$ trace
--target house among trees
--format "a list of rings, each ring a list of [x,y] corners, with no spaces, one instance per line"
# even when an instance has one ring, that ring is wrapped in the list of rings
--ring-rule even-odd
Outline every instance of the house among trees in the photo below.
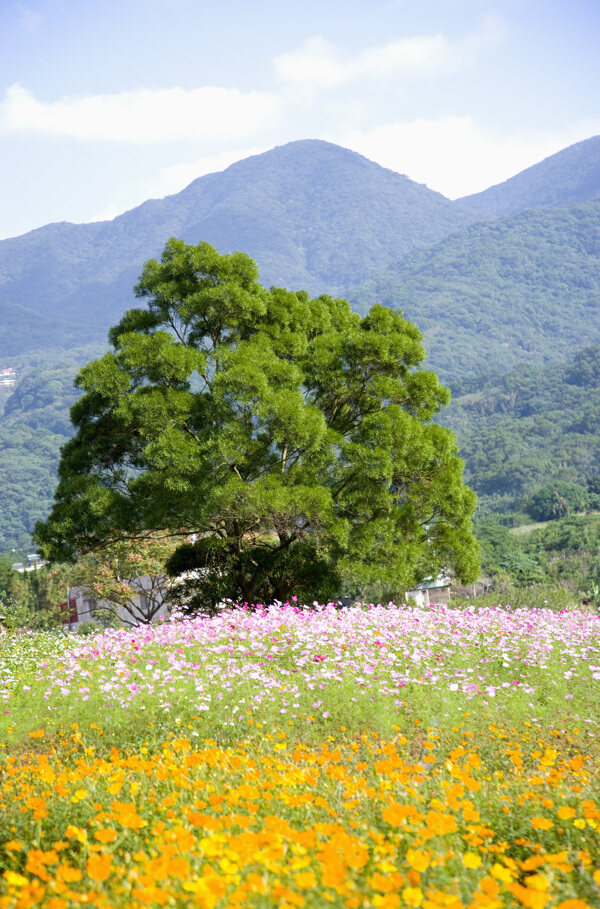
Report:
[[[100,624],[110,624],[128,627],[146,624],[168,616],[169,612],[168,588],[163,585],[157,585],[154,578],[145,575],[130,582],[130,591],[117,602],[97,598],[89,588],[83,586],[70,588],[68,603],[60,604],[66,618],[64,624],[69,626],[69,630],[76,630],[86,622],[96,622]]]
[[[37,553],[27,555],[27,562],[16,562],[11,564],[11,569],[20,573],[28,572],[40,569],[46,565],[46,561]]]
[[[412,600],[417,606],[426,606],[430,604],[446,604],[450,601],[451,589],[451,580],[446,576],[440,575],[435,579],[428,579],[406,591],[406,600]]]

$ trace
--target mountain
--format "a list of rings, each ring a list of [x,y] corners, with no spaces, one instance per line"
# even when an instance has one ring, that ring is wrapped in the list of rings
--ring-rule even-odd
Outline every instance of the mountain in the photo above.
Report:
[[[479,193],[461,198],[457,202],[464,210],[484,220],[512,214],[531,208],[563,206],[592,200],[600,196],[600,136],[596,136],[573,145],[549,157],[502,183],[491,187]]]
[[[490,371],[506,372],[524,360],[536,364],[568,358],[572,352],[588,344],[600,344],[600,200],[559,208],[529,210],[507,218],[478,223],[448,237],[430,248],[414,251],[386,273],[350,295],[355,308],[365,312],[375,301],[404,311],[406,317],[417,324],[424,333],[429,364],[448,383],[468,375]]]
[[[453,388],[452,403],[442,412],[441,421],[455,432],[465,464],[465,479],[478,493],[481,511],[514,511],[524,495],[557,480],[585,484],[587,479],[600,473],[600,345],[583,349],[565,363],[553,363],[542,367],[522,366],[505,375],[489,374],[457,382]]]
[[[561,406],[552,407],[568,383],[558,365],[548,366],[544,395],[525,384],[520,402],[544,401],[543,410],[527,413],[509,411],[515,388],[503,386],[503,373],[515,368],[524,377],[542,365],[571,359],[585,345],[600,344],[600,137],[569,148],[497,187],[455,203],[346,149],[320,141],[294,142],[199,179],[175,196],[147,202],[109,222],[78,225],[58,223],[0,243],[0,367],[14,366],[20,382],[13,392],[0,395],[0,549],[26,545],[35,519],[48,513],[60,447],[70,433],[67,408],[74,398],[72,380],[79,366],[106,350],[106,330],[136,301],[132,291],[145,260],[160,253],[169,235],[191,242],[210,241],[222,252],[240,248],[258,261],[262,283],[347,295],[356,310],[364,312],[376,301],[400,309],[424,331],[428,365],[453,387],[456,409],[448,412],[450,424],[459,434],[469,478],[490,508],[515,500],[546,474],[582,481],[600,458],[600,421],[586,411],[577,430],[564,421],[588,394],[593,404],[598,391],[571,389]],[[566,432],[568,444],[565,462],[559,440]]]
[[[469,222],[470,216],[443,196],[348,150],[323,141],[309,140],[292,143],[236,163],[224,171],[199,178],[181,192],[161,200],[152,200],[112,220],[89,224],[51,224],[16,238],[0,241],[0,303],[14,327],[0,342],[0,358],[19,353],[35,344],[30,331],[38,319],[45,329],[45,347],[71,346],[74,333],[80,343],[105,339],[107,328],[135,303],[132,291],[145,260],[160,253],[170,235],[192,243],[208,241],[223,253],[239,249],[251,255],[259,265],[262,284],[308,289],[310,293],[339,293],[378,273],[415,247],[431,244]],[[21,318],[22,309],[30,310],[38,316]]]
[[[46,517],[52,501],[61,447],[72,433],[68,407],[78,398],[78,392],[73,386],[73,376],[82,364],[102,354],[102,347],[89,346],[65,351],[52,351],[30,356],[27,365],[15,362],[19,383],[4,405],[4,413],[0,415],[0,552],[31,547],[31,534],[36,520]]]

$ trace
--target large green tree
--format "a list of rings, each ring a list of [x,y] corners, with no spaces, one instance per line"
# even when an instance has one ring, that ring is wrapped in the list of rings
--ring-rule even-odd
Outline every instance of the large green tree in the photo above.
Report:
[[[345,300],[260,286],[256,264],[243,253],[221,255],[205,242],[193,247],[171,238],[159,261],[147,261],[135,294],[147,300],[147,307],[129,310],[110,334],[112,351],[82,369],[76,382],[84,394],[70,411],[77,434],[63,448],[54,507],[47,521],[37,525],[36,539],[45,556],[68,561],[125,537],[140,538],[149,530],[181,535],[182,544],[169,564],[173,573],[186,572],[188,596],[196,607],[209,609],[225,597],[252,602],[290,597],[329,597],[338,593],[343,579],[357,587],[379,581],[397,589],[447,569],[464,581],[476,577],[479,553],[470,526],[476,497],[462,482],[462,468],[453,434],[431,420],[450,395],[433,373],[421,369],[424,354],[418,329],[397,312],[377,305],[362,319]]]

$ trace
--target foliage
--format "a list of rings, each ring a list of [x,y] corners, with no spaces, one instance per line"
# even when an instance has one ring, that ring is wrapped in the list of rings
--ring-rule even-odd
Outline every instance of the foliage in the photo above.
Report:
[[[600,470],[600,390],[596,376],[600,374],[600,347],[585,348],[570,362],[540,368],[522,367],[504,376],[492,375],[463,380],[454,385],[452,402],[439,418],[456,433],[465,463],[465,477],[479,495],[480,514],[511,511],[521,506],[524,497],[551,483],[564,482],[586,486],[589,493],[597,494],[591,480]]]
[[[534,585],[516,586],[508,577],[500,575],[495,576],[493,589],[474,598],[466,596],[453,596],[452,601],[453,608],[461,608],[472,609],[475,604],[478,609],[497,608],[502,604],[509,604],[511,609],[531,610],[531,618],[535,618],[537,610],[549,610],[561,613],[581,610],[583,604],[581,595],[577,590],[538,583]]]
[[[477,553],[470,527],[476,498],[462,483],[462,466],[452,432],[430,421],[449,396],[434,374],[419,368],[424,355],[419,331],[397,313],[378,306],[361,319],[344,300],[260,287],[254,262],[241,252],[221,257],[208,243],[192,247],[172,238],[160,262],[149,260],[137,288],[137,296],[148,298],[148,308],[130,310],[110,334],[113,350],[81,371],[77,381],[84,394],[70,411],[78,433],[63,449],[55,506],[47,522],[38,524],[36,535],[42,551],[53,558],[75,559],[79,553],[100,549],[123,535],[136,540],[146,529],[196,535],[194,544],[185,544],[171,564],[174,574],[186,570],[195,591],[194,607],[214,609],[224,595],[252,603],[291,596],[332,597],[345,575],[360,584],[383,580],[407,585],[446,568],[467,579],[477,573]]]
[[[74,567],[70,574],[70,582],[73,586],[82,587],[90,592],[98,602],[93,614],[104,621],[116,619],[125,624],[135,625],[151,623],[164,604],[169,584],[165,566],[174,549],[173,541],[149,533],[134,541],[124,539],[113,543],[82,558]]]
[[[600,344],[600,321],[597,302],[600,291],[600,199],[580,205],[526,211],[510,217],[475,224],[444,239],[433,247],[415,250],[350,297],[356,307],[365,312],[374,301],[398,308],[423,331],[431,364],[443,380],[451,383],[463,377],[486,372],[491,362],[501,374],[525,362],[540,366],[550,361],[566,360],[583,345],[581,328],[584,324],[587,344]]]
[[[476,523],[476,534],[482,550],[482,566],[484,573],[492,578],[495,589],[504,593],[508,586],[527,587],[535,585],[558,589],[567,588],[575,599],[587,598],[592,584],[600,580],[598,568],[600,552],[600,513],[582,515],[571,515],[541,523],[510,529],[500,524],[497,518],[489,517]],[[546,591],[544,598],[549,599]]]
[[[527,400],[519,391],[533,373],[529,365],[570,358],[581,345],[580,325],[585,325],[587,342],[600,341],[596,302],[600,285],[598,200],[577,206],[570,203],[595,199],[597,183],[598,139],[574,146],[483,195],[479,211],[477,197],[453,203],[346,150],[321,142],[298,142],[234,165],[222,174],[201,178],[176,197],[150,202],[110,222],[81,225],[58,224],[0,243],[0,304],[2,365],[17,365],[24,393],[16,390],[0,423],[0,550],[29,545],[35,521],[48,516],[60,448],[71,431],[66,410],[74,399],[70,382],[78,367],[100,351],[80,357],[79,344],[101,341],[111,320],[119,319],[141,260],[158,253],[164,237],[175,231],[192,243],[199,239],[198,230],[221,249],[246,248],[258,261],[264,282],[344,292],[369,280],[373,283],[352,294],[352,304],[363,314],[374,301],[399,307],[424,331],[431,369],[458,389],[495,363],[498,397],[493,400],[471,381],[472,409],[465,407],[459,418],[471,420],[480,406],[498,408],[472,428],[476,456],[465,443],[468,483],[477,486],[484,510],[513,511],[519,498],[552,479],[580,482],[600,466],[599,413],[593,400],[587,408],[577,391],[592,387],[584,376],[566,376],[563,383],[575,402],[577,421],[567,422],[568,401],[550,374],[563,368],[549,366]],[[532,419],[494,430],[491,422],[501,414],[517,419],[528,415]],[[471,221],[533,207],[537,209],[466,227]],[[524,382],[511,375],[509,389],[500,374],[517,366]],[[557,388],[563,414],[553,414],[552,391]],[[512,394],[520,395],[521,413],[512,411]],[[560,435],[567,429],[567,449],[560,447]],[[45,379],[54,403],[43,396]],[[57,370],[64,367],[66,381],[58,380]]]
[[[68,618],[64,611],[67,598],[67,569],[63,566],[43,567],[39,569],[21,573],[10,569],[10,563],[4,562],[0,567],[0,611],[4,617],[2,623],[7,629],[14,630],[24,628],[41,629],[59,628]]]
[[[536,521],[542,521],[555,520],[571,513],[583,511],[588,503],[587,490],[577,484],[560,481],[556,481],[541,488],[527,498],[524,504],[525,511]]]
[[[18,376],[18,383],[5,403],[4,412],[0,414],[0,506],[2,517],[0,528],[0,551],[31,547],[31,536],[35,522],[47,516],[56,484],[56,472],[61,447],[73,432],[67,409],[79,395],[73,384],[78,369],[91,357],[100,354],[98,348],[84,347],[59,354],[47,353],[23,356],[6,364],[14,366]]]

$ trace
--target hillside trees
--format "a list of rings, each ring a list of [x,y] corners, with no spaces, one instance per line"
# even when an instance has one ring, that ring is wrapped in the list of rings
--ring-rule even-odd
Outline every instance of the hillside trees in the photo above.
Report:
[[[525,510],[534,520],[541,521],[555,520],[573,512],[584,510],[588,503],[588,496],[586,490],[577,484],[557,481],[543,487],[528,497],[525,503]]]
[[[205,242],[193,247],[171,238],[160,261],[147,261],[135,292],[148,306],[128,311],[110,334],[112,350],[80,371],[77,382],[84,394],[70,411],[77,434],[63,448],[54,507],[47,521],[37,525],[36,539],[45,556],[68,561],[122,539],[141,539],[147,531],[163,531],[182,540],[169,565],[172,574],[186,573],[188,603],[211,611],[225,596],[253,603],[295,595],[308,599],[337,595],[344,578],[359,586],[376,581],[396,585],[396,589],[448,569],[465,581],[478,575],[478,550],[470,527],[476,496],[462,483],[462,467],[452,432],[430,421],[450,396],[434,374],[420,368],[424,355],[419,331],[399,313],[377,305],[362,319],[344,300],[260,286],[255,262],[242,253],[220,255]]]

